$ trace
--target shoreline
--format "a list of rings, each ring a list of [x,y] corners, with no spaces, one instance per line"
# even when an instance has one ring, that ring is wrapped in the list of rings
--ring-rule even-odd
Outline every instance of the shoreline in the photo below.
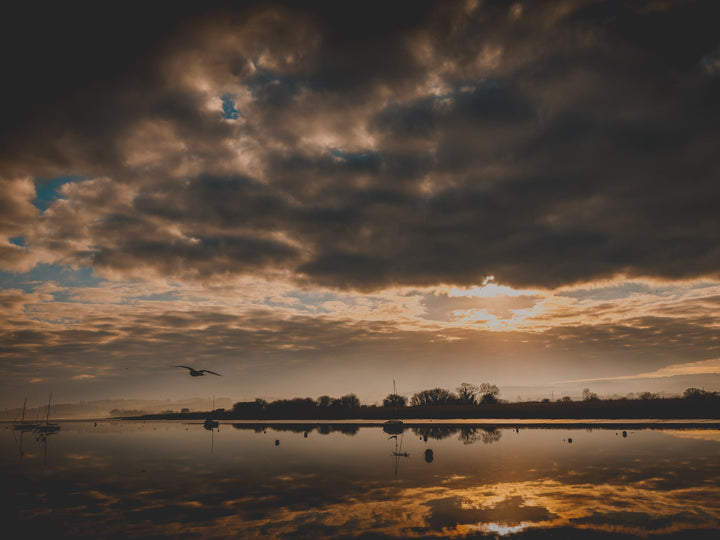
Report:
[[[555,425],[562,423],[598,425],[602,423],[621,424],[644,423],[706,424],[713,421],[720,426],[720,398],[665,398],[648,400],[590,400],[574,402],[524,402],[462,405],[458,404],[393,407],[366,405],[346,407],[320,407],[313,404],[284,402],[259,405],[254,402],[238,402],[230,409],[167,411],[151,413],[143,411],[109,411],[105,414],[75,416],[69,415],[63,420],[107,421],[111,420],[154,421],[162,420],[203,421],[210,419],[221,422],[268,423],[272,422],[319,423],[373,423],[381,425],[389,419],[401,420],[406,424],[446,423],[508,425],[526,425],[542,423]],[[63,418],[61,414],[55,413],[56,422]],[[6,422],[14,421],[7,417]]]
[[[453,426],[486,429],[601,429],[695,429],[720,430],[720,420],[716,419],[546,419],[513,419],[498,418],[494,419],[414,419],[410,421],[403,421],[402,429],[433,426]],[[218,420],[220,425],[231,426],[240,429],[255,429],[262,426],[272,427],[303,428],[322,426],[346,426],[384,428],[384,421],[359,419],[308,419],[236,420]],[[82,418],[56,419],[57,423],[124,422],[165,422],[203,425],[201,419],[193,418],[156,418],[130,417],[124,418],[107,417],[103,418]],[[13,421],[0,419],[0,424],[12,425]]]

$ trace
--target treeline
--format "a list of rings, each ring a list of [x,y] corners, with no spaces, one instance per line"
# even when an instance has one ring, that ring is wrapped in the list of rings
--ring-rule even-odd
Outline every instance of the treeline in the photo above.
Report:
[[[520,405],[521,403],[511,404],[499,398],[500,391],[497,385],[485,382],[478,385],[462,382],[454,392],[443,388],[426,389],[413,394],[410,399],[402,395],[393,393],[386,396],[381,405],[386,408],[454,406],[463,405]],[[363,405],[355,394],[350,393],[339,397],[324,395],[316,399],[308,397],[267,401],[259,397],[252,401],[234,403],[232,413],[264,412],[273,413],[288,411],[343,411],[371,407],[375,409],[376,405]],[[662,398],[658,393],[644,392],[613,400],[603,400],[595,393],[586,388],[582,392],[582,402],[605,401],[614,401],[621,402],[631,400],[649,401],[674,398]],[[682,398],[688,400],[705,400],[720,399],[720,393],[696,388],[689,388],[684,391]],[[564,404],[576,402],[569,396],[563,396],[554,403]],[[542,404],[551,403],[551,399],[541,399]],[[530,401],[524,404],[538,403]]]
[[[370,414],[374,419],[384,416],[405,415],[397,410],[409,407],[421,407],[426,409],[438,407],[447,408],[452,406],[501,405],[505,408],[519,406],[529,406],[535,403],[542,404],[544,408],[549,403],[565,404],[601,401],[622,403],[629,401],[649,402],[658,400],[679,399],[677,398],[663,398],[657,393],[643,392],[609,400],[603,399],[585,387],[580,401],[573,400],[570,396],[565,396],[553,401],[547,398],[537,401],[510,403],[499,398],[500,390],[496,385],[488,383],[477,384],[461,383],[454,392],[441,388],[426,389],[413,394],[409,399],[402,395],[391,393],[385,397],[381,407],[362,404],[357,396],[352,393],[337,397],[323,395],[315,399],[308,397],[268,401],[259,397],[252,401],[235,402],[231,410],[217,409],[213,412],[219,417],[249,418],[254,417],[281,417],[285,414],[295,413],[306,416],[314,414],[320,418],[337,417],[369,409],[377,410],[377,414]],[[687,388],[681,397],[686,400],[720,400],[720,392],[713,392],[695,388]],[[111,409],[110,417],[123,417],[154,416],[145,411],[125,409]],[[189,408],[183,408],[180,413],[199,417],[208,413],[197,411],[191,414]],[[178,414],[170,409],[153,415],[164,416]]]
[[[440,419],[502,418],[593,419],[599,418],[614,419],[660,418],[688,419],[699,418],[720,419],[720,393],[696,388],[687,388],[681,397],[663,398],[651,393],[640,393],[632,398],[602,399],[588,389],[583,390],[582,400],[574,400],[567,396],[552,401],[548,399],[522,402],[507,402],[499,398],[500,391],[496,385],[488,383],[477,385],[462,383],[454,392],[440,388],[418,391],[409,399],[394,393],[385,398],[382,405],[363,405],[355,394],[333,397],[325,395],[315,399],[309,397],[268,401],[261,398],[235,403],[230,410],[218,409],[208,412],[182,410],[181,414],[168,411],[164,413],[129,417],[148,419],[206,419],[208,415],[217,420],[280,420],[284,419],[305,420],[326,420],[359,419],[371,420],[435,418]]]
[[[341,410],[356,409],[362,406],[358,397],[354,394],[349,394],[336,398],[325,395],[321,396],[316,400],[308,397],[302,398],[282,399],[269,402],[261,398],[257,398],[253,401],[235,403],[232,408],[232,413],[257,412],[303,411],[322,410]]]
[[[686,389],[683,393],[682,398],[692,400],[705,400],[720,399],[720,392],[713,392],[692,387]],[[614,401],[629,400],[636,400],[645,401],[665,399],[677,399],[675,398],[663,398],[659,393],[647,392],[631,393],[624,397],[614,399]],[[601,399],[597,394],[593,392],[588,388],[584,388],[582,392],[582,401],[600,401]],[[569,403],[574,400],[569,396],[563,396],[557,400],[557,403]],[[551,400],[547,398],[541,400],[541,403],[549,403]]]
[[[466,405],[485,404],[494,404],[499,402],[498,398],[500,391],[496,385],[484,382],[479,385],[467,383],[461,383],[454,392],[441,388],[435,388],[421,391],[414,394],[410,400],[410,406]],[[408,405],[405,397],[397,394],[390,394],[383,400],[383,406],[388,407],[400,407]]]
[[[148,412],[143,410],[135,409],[124,409],[114,408],[109,411],[109,415],[112,417],[123,417],[136,416],[140,416],[148,414]]]
[[[415,407],[449,405],[461,405],[494,404],[499,403],[500,390],[496,385],[488,383],[477,385],[462,383],[454,392],[441,388],[423,390],[414,394],[409,401],[405,396],[397,394],[389,394],[383,401],[383,407],[394,408],[405,407],[409,405]],[[333,397],[326,395],[321,396],[315,400],[309,397],[267,401],[258,397],[254,401],[238,402],[233,405],[232,409],[233,413],[254,412],[274,412],[286,410],[324,411],[356,409],[364,406],[356,395],[351,393],[338,397]]]

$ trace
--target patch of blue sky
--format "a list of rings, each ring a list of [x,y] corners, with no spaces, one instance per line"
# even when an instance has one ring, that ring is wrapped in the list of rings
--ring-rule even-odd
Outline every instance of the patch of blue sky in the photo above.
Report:
[[[39,210],[44,211],[56,200],[61,199],[60,192],[61,187],[66,184],[82,180],[85,178],[77,176],[61,176],[53,178],[34,178],[36,197],[33,203]]]
[[[72,319],[67,317],[52,319],[54,318],[36,317],[29,317],[29,320],[36,321],[45,324],[49,324],[59,326],[67,326],[81,324],[85,322],[80,319]]]
[[[9,242],[14,245],[21,247],[26,247],[25,244],[24,238],[21,236],[17,237],[13,237],[9,238]]]
[[[573,298],[580,300],[586,299],[601,300],[614,300],[626,298],[632,295],[671,295],[684,290],[699,290],[710,287],[716,287],[718,283],[708,282],[685,284],[679,283],[675,284],[669,283],[668,284],[648,283],[633,281],[610,286],[586,288],[576,290],[561,292],[557,292],[555,296],[561,296]]]
[[[255,68],[255,73],[248,81],[248,88],[254,98],[258,96],[258,92],[267,86],[275,84],[282,85],[289,94],[295,94],[299,89],[298,79],[280,74],[258,66],[256,62],[252,62]]]
[[[307,293],[299,292],[294,292],[286,295],[289,301],[285,302],[279,299],[275,300],[271,297],[266,297],[264,304],[271,307],[291,307],[298,310],[310,313],[327,313],[330,311],[321,306],[323,303],[333,301],[343,301],[338,295],[330,292],[311,292]]]
[[[374,151],[354,152],[356,153],[345,152],[337,148],[330,148],[327,153],[349,164],[357,166],[374,166],[380,163],[381,157],[379,153]]]
[[[501,80],[493,78],[487,78],[480,80],[459,80],[452,83],[449,90],[445,92],[437,94],[433,94],[428,97],[433,101],[441,101],[451,99],[466,94],[473,94],[483,92],[498,90],[504,88]]]
[[[0,271],[0,289],[18,289],[28,293],[32,292],[41,283],[53,282],[62,287],[76,288],[95,287],[107,280],[92,274],[92,268],[83,268],[75,269],[65,266],[50,264],[41,264],[27,272],[19,274]]]
[[[235,99],[235,95],[227,94],[222,96],[221,95],[223,115],[223,118],[227,119],[234,120],[238,119],[240,115],[240,111],[236,108]]]
[[[178,300],[179,296],[179,291],[165,291],[167,292],[160,293],[136,296],[129,298],[125,298],[121,303],[125,304],[143,302],[165,302],[174,301]]]
[[[595,287],[562,292],[556,292],[556,296],[561,296],[573,298],[581,300],[584,299],[595,299],[608,300],[624,298],[634,294],[649,294],[649,289],[648,285],[635,282],[629,282],[605,287]]]
[[[488,78],[480,80],[460,80],[453,83],[449,92],[443,94],[432,96],[434,101],[453,100],[479,100],[483,101],[490,98],[497,98],[502,95],[506,87],[501,80],[493,78]]]
[[[26,313],[29,319],[40,322],[58,325],[68,325],[83,324],[83,319],[73,317],[69,315],[61,316],[56,313],[47,313],[43,312],[42,307],[39,311],[31,307],[26,307]],[[66,301],[55,298],[54,303],[65,302]]]

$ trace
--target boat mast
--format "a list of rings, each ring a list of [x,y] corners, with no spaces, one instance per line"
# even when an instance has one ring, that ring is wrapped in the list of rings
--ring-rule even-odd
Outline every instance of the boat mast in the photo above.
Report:
[[[25,397],[22,413],[21,422],[21,424],[24,424],[24,418],[26,410],[27,397]]]
[[[395,403],[395,418],[397,421],[398,417],[398,413],[397,396],[395,379],[393,379],[393,400]]]
[[[46,425],[49,425],[49,420],[50,406],[52,394],[50,393],[47,409],[46,418]]]

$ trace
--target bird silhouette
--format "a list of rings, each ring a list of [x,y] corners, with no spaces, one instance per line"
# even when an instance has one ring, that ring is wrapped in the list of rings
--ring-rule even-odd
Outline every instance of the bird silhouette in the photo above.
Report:
[[[212,371],[204,369],[200,370],[195,370],[194,368],[187,366],[179,365],[175,365],[171,367],[179,367],[184,368],[189,370],[189,375],[193,377],[203,376],[206,373],[212,374],[217,376],[221,376],[221,375]]]

